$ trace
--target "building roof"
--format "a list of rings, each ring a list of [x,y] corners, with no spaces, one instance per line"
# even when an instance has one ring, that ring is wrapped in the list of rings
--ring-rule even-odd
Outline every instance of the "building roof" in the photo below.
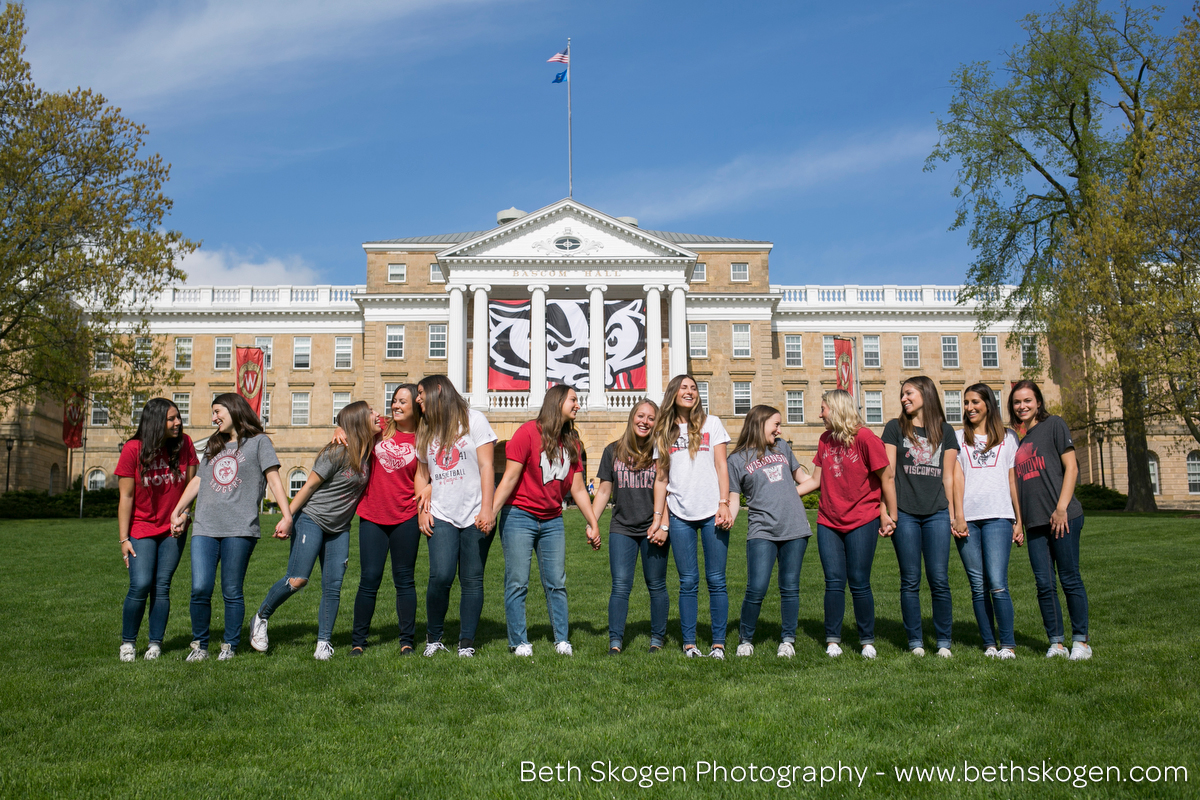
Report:
[[[644,233],[678,245],[699,244],[771,244],[767,241],[690,234],[642,229]],[[416,245],[444,244],[449,245],[465,242],[484,234],[487,230],[445,234],[441,235],[409,237],[374,241],[369,244]]]

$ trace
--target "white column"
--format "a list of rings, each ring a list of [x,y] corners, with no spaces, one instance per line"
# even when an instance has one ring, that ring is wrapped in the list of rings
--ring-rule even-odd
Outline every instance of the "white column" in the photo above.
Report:
[[[551,288],[547,285],[531,285],[531,319],[530,342],[530,411],[536,414],[540,408],[546,392],[547,372],[546,349],[546,292]]]
[[[452,284],[447,287],[449,294],[449,317],[447,333],[447,376],[456,389],[461,393],[466,392],[465,369],[465,326],[464,285]]]
[[[478,410],[488,411],[488,388],[487,384],[489,351],[490,351],[488,297],[491,285],[471,285],[470,289],[474,294],[473,351],[471,386],[471,405]]]
[[[646,367],[647,371],[646,388],[647,396],[656,403],[661,403],[663,391],[663,377],[661,323],[661,293],[664,289],[663,285],[645,285],[643,290],[647,292],[646,305]]]
[[[687,358],[686,293],[686,285],[677,284],[667,287],[671,293],[669,316],[669,379],[687,371]]]
[[[590,295],[589,346],[589,391],[588,410],[606,410],[605,383],[606,372],[605,367],[606,351],[605,340],[604,295],[608,287],[599,284],[585,286]]]

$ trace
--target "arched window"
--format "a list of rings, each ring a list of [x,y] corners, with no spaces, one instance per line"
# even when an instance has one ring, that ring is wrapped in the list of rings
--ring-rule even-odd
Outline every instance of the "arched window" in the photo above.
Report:
[[[306,474],[304,470],[297,468],[292,471],[289,475],[289,483],[288,490],[290,498],[294,498],[299,491],[304,485],[306,481]]]
[[[59,465],[56,463],[51,466],[50,471],[48,494],[52,496],[56,494],[60,489],[60,470]]]
[[[1160,469],[1159,457],[1153,452],[1148,454],[1148,462],[1152,492],[1156,496],[1161,494]]]
[[[101,469],[97,468],[90,471],[87,476],[87,491],[103,490],[106,486],[106,473]]]
[[[1187,467],[1188,489],[1189,493],[1194,494],[1200,494],[1200,451],[1191,451],[1187,457]]]

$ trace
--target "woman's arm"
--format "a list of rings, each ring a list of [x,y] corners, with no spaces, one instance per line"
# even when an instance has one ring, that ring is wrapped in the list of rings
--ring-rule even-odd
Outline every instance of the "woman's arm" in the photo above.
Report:
[[[794,479],[797,483],[797,491],[798,495],[803,496],[812,492],[820,489],[821,483],[821,467],[814,467],[813,473],[802,478],[800,476],[803,470],[799,469],[793,474]]]
[[[661,526],[668,525],[668,520],[666,508],[666,501],[668,482],[668,478],[660,468],[657,472],[654,487],[654,518],[647,532],[650,541],[654,544],[661,544],[667,540],[667,531],[662,531]]]
[[[1067,514],[1067,509],[1073,497],[1075,483],[1078,476],[1078,465],[1074,450],[1070,448],[1060,455],[1063,471],[1062,487],[1057,505],[1051,516],[1050,524],[1056,538],[1062,538],[1069,530]]]
[[[573,478],[570,491],[573,499],[587,521],[586,536],[594,551],[601,547],[601,538],[599,533],[597,520],[592,510],[591,501],[584,483],[582,472],[576,472]]]
[[[1015,467],[1009,469],[1009,483],[1010,495],[1015,515],[1013,527],[1012,541],[1019,546],[1023,545],[1024,538]]]
[[[418,461],[418,466],[414,478],[414,486],[418,491],[418,524],[420,532],[427,538],[432,535],[433,520],[430,503],[426,503],[423,508],[420,498],[420,490],[430,489],[429,494],[431,498],[431,483],[427,463],[423,461]]]
[[[613,485],[611,481],[600,481],[591,504],[593,515],[598,521],[602,515],[612,494]]]
[[[715,467],[717,471],[719,502],[716,518],[716,526],[727,529],[732,526],[732,517],[729,508],[728,493],[727,445],[723,443],[713,448]]]
[[[894,476],[895,447],[891,445],[885,445],[888,451],[891,462],[888,466],[875,471],[881,483],[883,502],[880,513],[881,526],[880,531],[881,536],[890,536],[894,532],[896,520],[898,515]]]
[[[507,463],[505,471],[499,485],[495,490],[492,506],[494,517],[498,514],[514,491],[524,469],[524,464],[511,458]]]
[[[172,532],[181,532],[185,527],[187,520],[185,512],[196,498],[201,480],[198,475],[194,475],[187,485],[171,516]]]
[[[740,510],[740,494],[732,491],[726,494],[729,517],[729,526],[732,527]]]
[[[476,518],[475,523],[479,530],[488,535],[493,530],[495,521],[495,514],[491,512],[493,505],[493,495],[495,490],[494,467],[494,442],[489,442],[483,445],[477,445],[476,452],[479,466],[482,498],[480,511]]]
[[[275,536],[279,538],[288,538],[293,522],[293,513],[290,507],[289,500],[279,475],[279,466],[273,466],[264,471],[268,486],[282,513],[282,518],[276,527]],[[316,486],[309,490],[309,485],[316,476],[318,486],[321,481],[320,476],[311,471],[305,485],[297,495],[297,499],[303,494],[305,501]],[[301,502],[297,509],[304,503]]]
[[[959,463],[957,450],[945,451],[943,466],[943,485],[947,497],[951,517],[952,533],[955,538],[963,538],[968,536],[968,530],[963,509],[963,494],[965,490],[965,476]]]
[[[121,476],[118,483],[119,493],[118,519],[119,545],[126,566],[128,569],[130,557],[137,557],[131,542],[131,525],[134,506],[134,493],[137,480],[133,477]]]

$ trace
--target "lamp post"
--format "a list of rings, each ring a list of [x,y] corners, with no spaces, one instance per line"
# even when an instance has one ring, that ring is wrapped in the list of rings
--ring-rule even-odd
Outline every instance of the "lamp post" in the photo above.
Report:
[[[7,438],[6,441],[7,454],[6,473],[6,479],[5,494],[9,491],[11,468],[11,453],[14,447],[15,441],[11,438]]]
[[[1100,466],[1102,483],[1102,487],[1106,488],[1103,445],[1104,439],[1104,432],[1101,428],[1096,431],[1096,436],[1100,457]]]

